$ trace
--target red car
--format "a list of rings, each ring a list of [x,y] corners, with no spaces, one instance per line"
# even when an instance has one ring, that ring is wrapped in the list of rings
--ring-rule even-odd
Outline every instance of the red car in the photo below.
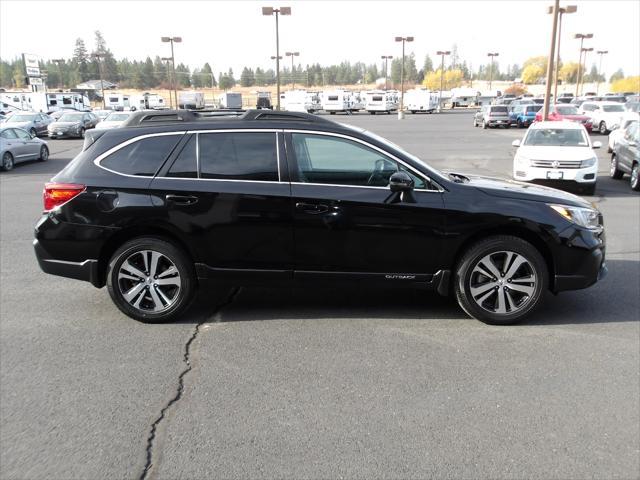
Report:
[[[566,120],[581,123],[589,133],[592,131],[592,122],[590,117],[578,113],[578,109],[574,106],[565,104],[557,104],[551,106],[548,118],[548,121],[557,121]],[[535,115],[535,121],[542,121],[542,109]]]

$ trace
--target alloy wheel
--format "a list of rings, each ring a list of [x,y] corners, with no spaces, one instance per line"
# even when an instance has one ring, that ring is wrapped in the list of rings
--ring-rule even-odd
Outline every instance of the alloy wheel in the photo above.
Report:
[[[2,160],[2,168],[3,170],[8,171],[12,170],[14,165],[14,161],[12,155],[8,152],[7,152],[3,155]]]
[[[43,162],[48,160],[49,155],[49,151],[47,147],[46,146],[42,146],[40,152],[40,160],[43,161]]]
[[[633,190],[640,190],[640,167],[636,164],[635,164],[632,169],[630,179],[630,185]]]

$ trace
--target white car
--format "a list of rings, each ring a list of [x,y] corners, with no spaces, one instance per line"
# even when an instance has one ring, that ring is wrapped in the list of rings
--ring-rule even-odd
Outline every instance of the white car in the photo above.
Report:
[[[621,118],[621,123],[619,127],[614,130],[609,134],[608,141],[608,153],[613,153],[615,146],[618,142],[624,135],[626,128],[634,121],[640,121],[640,114],[631,112],[625,112]]]
[[[588,102],[583,103],[579,110],[580,113],[591,117],[594,131],[598,131],[604,135],[620,126],[622,115],[626,112],[624,105],[618,102],[602,101]]]
[[[120,112],[114,111],[109,114],[105,119],[96,126],[96,130],[111,129],[117,128],[121,126],[123,122],[129,118],[133,112]]]
[[[584,189],[587,194],[591,195],[595,192],[598,167],[598,159],[593,149],[602,147],[600,142],[592,142],[586,130],[582,125],[575,122],[566,121],[534,122],[526,132],[522,141],[518,140],[513,141],[512,145],[518,148],[514,156],[513,171],[514,179],[527,182],[540,181],[569,182],[576,183]]]

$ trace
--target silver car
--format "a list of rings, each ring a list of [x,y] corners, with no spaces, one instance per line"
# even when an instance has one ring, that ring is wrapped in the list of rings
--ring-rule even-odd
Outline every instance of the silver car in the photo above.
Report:
[[[46,142],[32,135],[24,129],[11,127],[4,123],[0,128],[0,169],[7,171],[12,170],[15,164],[23,161],[36,160],[46,161],[49,157],[49,150]]]
[[[22,128],[34,136],[43,135],[47,135],[47,127],[53,120],[46,114],[35,112],[15,112],[2,123],[7,126]]]

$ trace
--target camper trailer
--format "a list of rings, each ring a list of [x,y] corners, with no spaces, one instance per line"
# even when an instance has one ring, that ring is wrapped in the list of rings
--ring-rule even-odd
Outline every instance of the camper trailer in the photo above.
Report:
[[[280,98],[281,107],[283,110],[292,111],[313,113],[323,108],[322,107],[320,100],[319,92],[309,92],[305,90],[291,90],[281,94]]]
[[[406,91],[404,97],[404,107],[413,114],[420,112],[433,113],[438,107],[438,93],[422,88],[417,88]]]
[[[130,95],[110,92],[105,93],[105,108],[108,109],[118,111],[128,110],[132,107]]]
[[[5,92],[0,95],[0,101],[5,109],[14,109],[48,113],[52,111],[63,109],[70,109],[82,111],[90,111],[90,101],[85,95],[74,92],[59,92],[55,93],[33,92]]]
[[[179,108],[190,109],[205,109],[205,100],[203,92],[191,91],[186,92],[180,92],[179,97],[178,104]]]
[[[389,113],[398,109],[398,98],[395,91],[376,90],[366,91],[364,109],[368,112],[373,115],[377,113]]]
[[[345,90],[332,90],[323,92],[322,101],[322,109],[331,114],[335,114],[337,112],[349,112],[353,111],[354,105],[353,95],[352,92]]]
[[[233,109],[242,109],[242,97],[241,93],[231,92],[226,92],[219,95],[218,98],[220,108]]]
[[[451,91],[451,108],[460,107],[476,106],[479,105],[479,101],[480,93],[476,90],[472,88],[466,87],[461,87],[457,88],[453,88]]]

